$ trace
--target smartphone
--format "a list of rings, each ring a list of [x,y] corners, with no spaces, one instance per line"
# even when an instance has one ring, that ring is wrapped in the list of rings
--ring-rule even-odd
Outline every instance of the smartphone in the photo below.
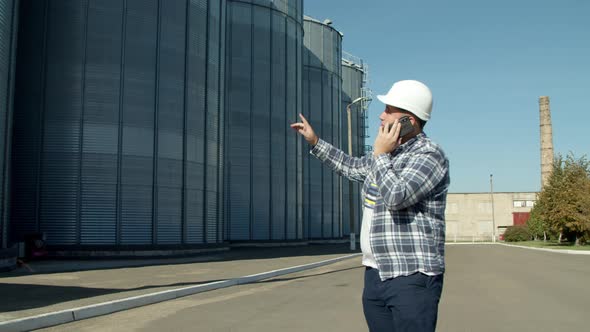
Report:
[[[404,116],[399,119],[401,126],[399,137],[403,137],[410,133],[414,131],[414,128],[410,120],[410,116]],[[390,131],[393,125],[394,124],[389,124],[389,129]]]

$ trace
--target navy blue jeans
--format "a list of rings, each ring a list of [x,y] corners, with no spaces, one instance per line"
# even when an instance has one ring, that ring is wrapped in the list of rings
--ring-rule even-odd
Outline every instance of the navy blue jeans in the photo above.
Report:
[[[409,331],[414,332],[435,331],[437,318],[438,307],[443,285],[443,275],[431,276],[420,273],[416,273],[409,276],[403,276],[381,281],[379,277],[378,270],[366,267],[362,300],[364,313],[370,332],[380,332],[387,331],[404,332]]]

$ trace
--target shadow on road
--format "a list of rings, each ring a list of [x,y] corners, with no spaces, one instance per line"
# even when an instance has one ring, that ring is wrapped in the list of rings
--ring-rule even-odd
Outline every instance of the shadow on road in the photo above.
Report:
[[[30,284],[0,283],[0,294],[2,294],[2,301],[0,301],[0,312],[10,312],[38,308],[60,303],[88,298],[97,296],[150,289],[165,287],[175,287],[194,286],[223,280],[208,280],[197,282],[184,282],[180,283],[145,285],[140,287],[132,288],[115,289],[109,288],[92,288],[73,286],[46,285]]]

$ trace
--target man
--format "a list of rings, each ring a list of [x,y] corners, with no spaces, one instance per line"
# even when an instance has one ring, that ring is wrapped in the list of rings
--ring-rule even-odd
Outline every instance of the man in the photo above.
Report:
[[[360,239],[363,256],[362,263],[366,266],[362,299],[364,313],[370,331],[435,331],[438,307],[443,285],[445,226],[444,214],[448,187],[450,183],[448,160],[440,147],[426,136],[423,130],[432,112],[432,94],[427,86],[418,81],[406,80],[395,83],[386,95],[381,95],[377,98],[387,106],[380,116],[381,124],[375,141],[373,154],[358,158],[352,157],[317,137],[307,120],[300,114],[302,122],[290,124],[313,147],[311,154],[338,173],[352,180],[362,182],[363,216]],[[401,129],[400,118],[408,116],[412,127],[407,135],[399,138]]]

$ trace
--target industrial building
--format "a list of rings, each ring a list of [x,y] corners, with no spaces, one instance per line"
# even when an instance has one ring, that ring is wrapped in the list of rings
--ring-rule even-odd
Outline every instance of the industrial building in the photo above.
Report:
[[[18,3],[14,0],[0,2],[0,268],[5,265],[13,264],[16,253],[14,248],[10,248],[9,227],[8,225],[9,209],[10,161],[12,133],[12,125],[14,90],[14,83],[16,59],[16,41],[18,26]]]
[[[534,192],[522,192],[498,193],[493,191],[492,175],[490,175],[490,193],[449,193],[447,197],[447,204],[445,213],[446,223],[446,241],[456,242],[463,241],[491,241],[502,240],[505,229],[509,226],[525,224],[536,201],[538,193]],[[541,175],[541,189],[545,186],[552,171],[554,155],[550,105],[549,96],[539,96],[540,163]]]
[[[307,115],[324,138],[345,149],[344,103],[362,94],[363,80],[357,77],[343,82],[342,35],[327,23],[303,16],[303,0],[259,1],[235,0],[144,0],[76,1],[23,0],[10,2],[1,9],[1,71],[3,114],[3,179],[1,232],[2,249],[21,247],[30,239],[40,239],[51,253],[86,256],[197,252],[243,243],[305,243],[310,240],[343,239],[342,192],[342,179],[309,158],[309,150],[288,127],[302,113]],[[364,147],[361,113],[354,118],[354,150],[357,155]]]
[[[303,27],[302,0],[272,1],[237,1],[229,0],[227,4],[226,93],[226,119],[225,190],[225,200],[227,231],[226,240],[234,242],[241,241],[285,241],[300,240],[304,238],[303,230],[302,201],[300,186],[301,176],[301,144],[287,125],[295,121],[302,110],[302,67]]]
[[[58,1],[21,1],[15,103],[11,213],[11,233],[14,241],[21,241],[28,233],[43,232],[48,245],[73,250],[87,246],[97,249],[138,245],[145,246],[215,243],[222,243],[222,193],[223,165],[220,161],[223,147],[224,45],[224,2],[216,1]]]
[[[327,22],[322,22],[305,16],[304,21],[305,36],[304,40],[303,75],[303,114],[312,125],[320,138],[340,148],[341,118],[342,69],[341,65],[342,53],[342,35]],[[305,232],[308,237],[313,239],[324,238],[336,238],[342,236],[341,213],[341,182],[336,174],[306,152],[303,157],[303,193],[305,218],[308,222]]]
[[[371,96],[371,92],[368,86],[368,77],[369,73],[368,66],[363,60],[350,54],[343,52],[342,67],[342,112],[341,121],[342,125],[341,136],[341,147],[347,147],[348,125],[347,107],[350,107],[351,117],[351,155],[358,157],[370,152],[372,147],[365,145],[366,139],[368,138],[367,111]],[[343,231],[344,234],[350,234],[351,224],[353,227],[353,233],[360,234],[361,210],[361,202],[353,198],[359,197],[361,184],[359,183],[352,183],[352,191],[349,182],[347,178],[341,178],[342,184],[342,193],[343,207],[342,211]],[[351,221],[350,215],[354,216]]]
[[[287,127],[302,113],[308,118],[321,138],[358,157],[368,152],[366,115],[369,99],[367,63],[343,51],[343,34],[334,28],[330,20],[322,21],[303,15],[303,0],[8,0],[0,3],[0,175],[0,268],[13,265],[30,239],[42,240],[51,254],[92,256],[170,253],[182,254],[225,249],[231,245],[290,244],[342,240],[351,232],[360,233],[361,208],[359,184],[350,184],[309,156],[309,147]],[[536,193],[496,193],[488,194],[449,194],[447,212],[447,241],[486,240],[492,232],[515,222],[515,213],[527,212],[534,203]],[[550,142],[550,117],[542,116],[544,135],[543,142]],[[542,148],[548,157],[553,151],[546,144]],[[346,109],[351,110],[350,132]],[[548,113],[548,100],[541,103]]]
[[[446,231],[446,242],[471,242],[494,241],[493,235],[495,234],[496,240],[501,240],[506,227],[523,224],[528,220],[529,214],[537,198],[537,192],[490,192],[486,193],[448,193],[447,198],[447,204],[445,213]]]

